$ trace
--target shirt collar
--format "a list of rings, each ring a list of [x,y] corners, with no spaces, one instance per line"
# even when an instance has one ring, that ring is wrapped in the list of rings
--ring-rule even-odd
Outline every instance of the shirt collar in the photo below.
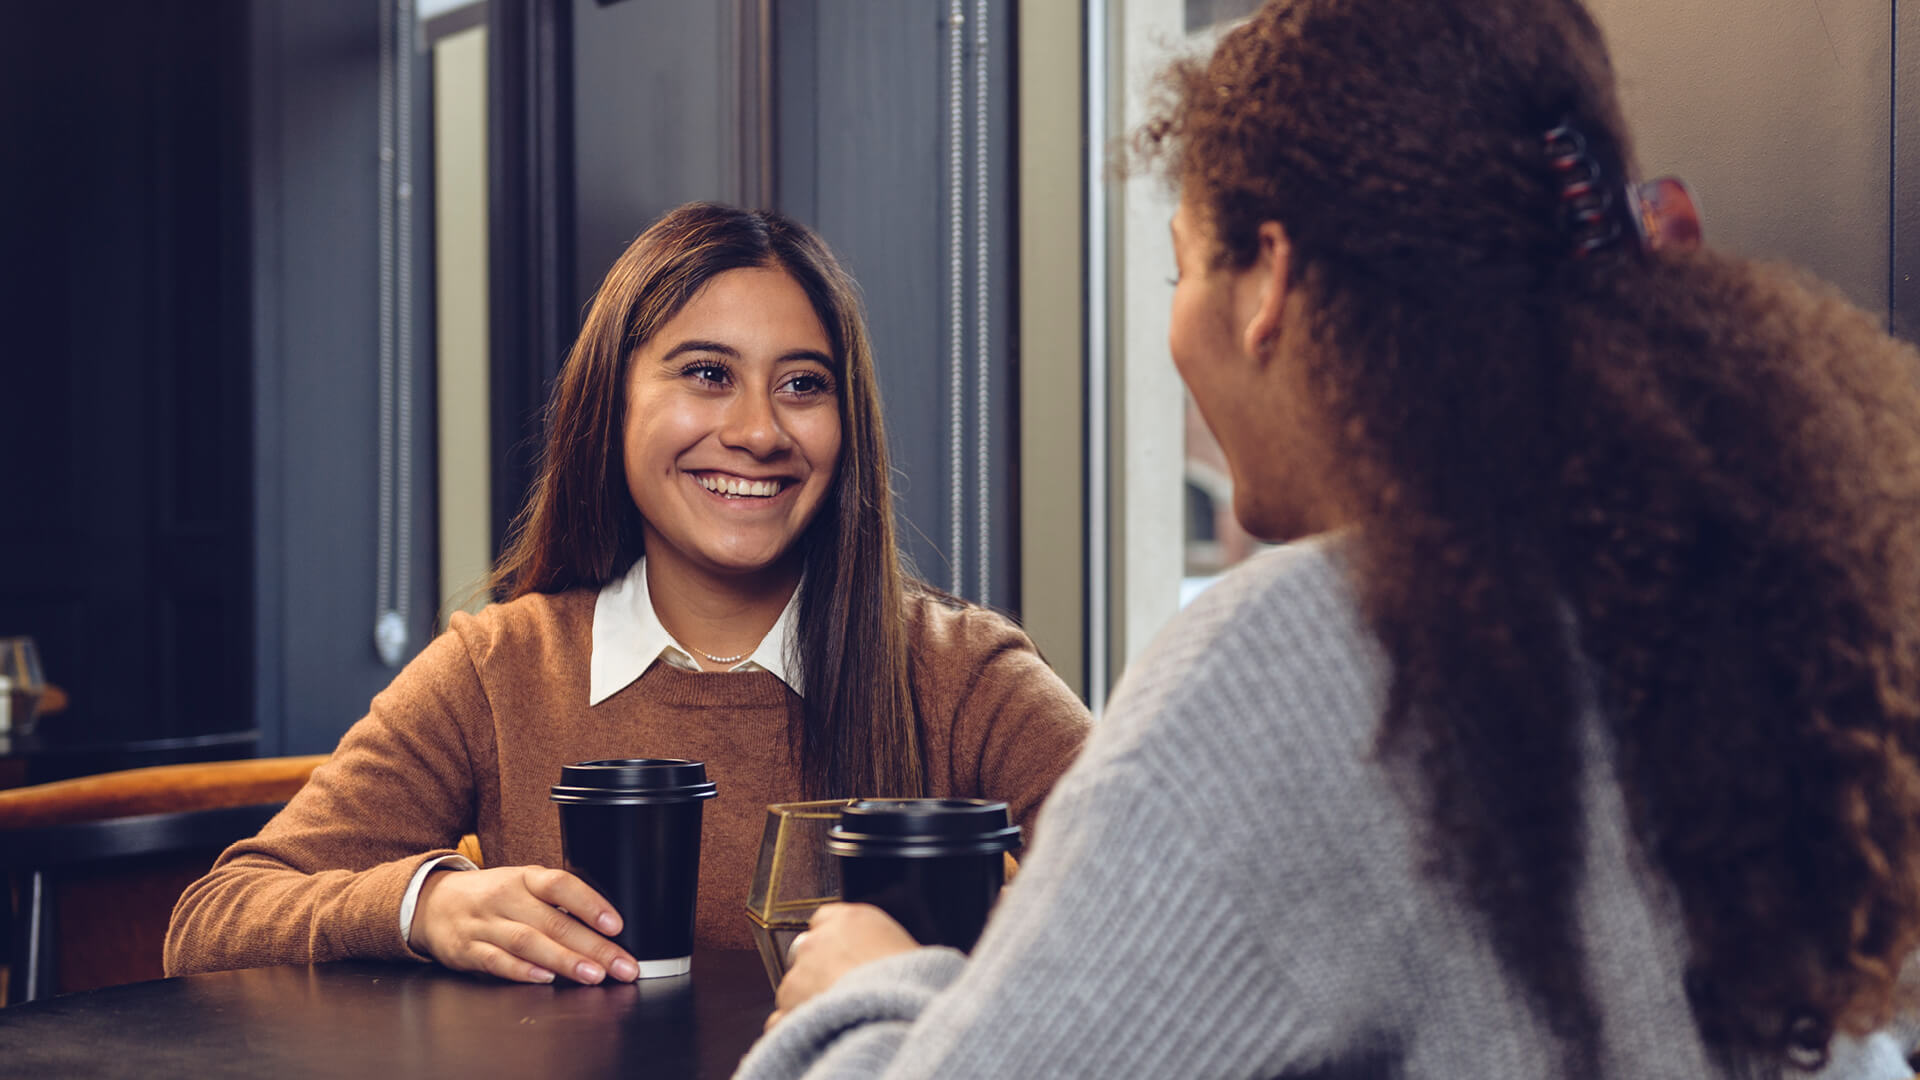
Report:
[[[659,659],[678,666],[697,668],[691,651],[675,640],[660,621],[651,601],[642,557],[622,576],[611,581],[600,590],[594,607],[588,705],[597,705],[638,679]],[[772,629],[749,656],[727,670],[731,672],[766,670],[798,694],[804,694],[799,670],[789,670],[788,644],[796,631],[799,591],[797,587]]]

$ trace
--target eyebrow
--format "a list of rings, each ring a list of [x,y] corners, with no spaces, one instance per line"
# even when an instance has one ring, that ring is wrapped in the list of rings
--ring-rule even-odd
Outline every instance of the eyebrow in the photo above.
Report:
[[[733,347],[723,343],[705,340],[688,340],[677,344],[663,355],[660,362],[665,364],[686,353],[716,353],[735,360],[741,359],[739,351]],[[817,350],[807,349],[795,349],[782,354],[776,358],[775,363],[799,361],[813,361],[831,369],[834,365],[830,356]]]

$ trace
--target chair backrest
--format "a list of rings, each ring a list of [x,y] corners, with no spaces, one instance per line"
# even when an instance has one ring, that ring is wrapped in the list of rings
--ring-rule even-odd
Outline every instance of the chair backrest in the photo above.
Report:
[[[12,882],[8,1002],[161,977],[162,945],[172,910],[182,890],[205,872],[223,848],[258,831],[301,786],[326,755],[149,767],[0,791],[0,869]]]

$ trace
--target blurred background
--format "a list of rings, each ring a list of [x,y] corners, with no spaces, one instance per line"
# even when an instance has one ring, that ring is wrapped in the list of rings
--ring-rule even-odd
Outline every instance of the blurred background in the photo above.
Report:
[[[690,198],[775,207],[820,229],[864,286],[892,433],[906,552],[927,580],[1020,617],[1060,673],[1098,708],[1127,662],[1179,606],[1258,547],[1231,520],[1229,476],[1166,358],[1170,195],[1151,177],[1120,181],[1106,169],[1113,140],[1139,124],[1154,72],[1179,51],[1205,48],[1252,0],[295,0],[8,0],[0,9],[0,110],[6,116],[0,259],[0,635],[30,635],[69,705],[0,747],[13,783],[132,763],[325,751],[454,609],[470,605],[527,485],[540,405],[605,267],[655,216]],[[1646,175],[1677,171],[1691,183],[1717,246],[1802,262],[1910,335],[1920,306],[1912,275],[1920,257],[1920,0],[1778,0],[1591,0],[1612,42]]]

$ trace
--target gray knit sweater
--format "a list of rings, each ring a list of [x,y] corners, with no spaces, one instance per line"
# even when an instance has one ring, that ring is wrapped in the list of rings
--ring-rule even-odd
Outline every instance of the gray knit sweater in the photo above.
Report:
[[[1372,752],[1389,673],[1327,545],[1310,541],[1256,559],[1204,593],[1130,668],[1105,718],[1042,812],[1041,836],[970,961],[947,949],[923,949],[859,968],[763,1038],[741,1065],[742,1077],[1196,1077],[1361,1076],[1542,1079],[1562,1072],[1553,1043],[1462,898],[1424,871],[1420,802]],[[1685,943],[1671,890],[1632,843],[1606,746],[1588,708],[1586,864],[1577,902],[1591,997],[1602,1020],[1601,1055],[1586,1076],[1699,1078],[1726,1075],[1701,1046],[1681,984]],[[1901,1038],[1885,1034],[1835,1047],[1827,1076],[1908,1077]]]

